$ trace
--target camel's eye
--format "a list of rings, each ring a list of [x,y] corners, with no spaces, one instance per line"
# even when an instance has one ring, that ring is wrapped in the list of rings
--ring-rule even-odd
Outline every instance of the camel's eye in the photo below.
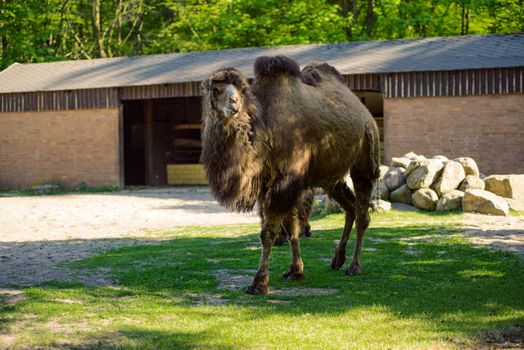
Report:
[[[240,92],[242,96],[245,95],[245,94],[247,90],[246,88],[242,88]]]
[[[211,90],[214,95],[216,95],[220,93],[220,89],[216,87],[213,87]]]

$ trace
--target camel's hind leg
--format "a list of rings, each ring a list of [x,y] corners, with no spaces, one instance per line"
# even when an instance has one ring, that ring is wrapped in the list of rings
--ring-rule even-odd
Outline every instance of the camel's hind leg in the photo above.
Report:
[[[304,275],[303,270],[304,266],[303,262],[301,258],[299,237],[300,233],[300,223],[298,215],[296,208],[285,218],[284,222],[284,226],[288,228],[289,232],[289,240],[292,252],[292,262],[290,266],[290,270],[282,276],[284,279],[293,280],[300,280],[304,279]]]
[[[327,194],[340,205],[345,212],[345,223],[341,238],[335,250],[331,265],[332,269],[338,269],[342,267],[346,259],[346,247],[355,218],[355,207],[356,199],[354,194],[343,180],[338,182],[333,186],[324,188]]]
[[[356,228],[357,234],[352,261],[345,272],[349,275],[356,275],[361,273],[360,259],[363,243],[364,234],[368,227],[370,222],[368,211],[370,203],[373,182],[374,181],[366,177],[361,177],[355,176],[352,177],[355,189],[356,197]]]

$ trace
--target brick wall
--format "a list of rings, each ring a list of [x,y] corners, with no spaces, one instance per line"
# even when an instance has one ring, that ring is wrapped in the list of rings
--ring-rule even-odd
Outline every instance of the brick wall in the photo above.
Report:
[[[514,94],[512,95],[494,95],[455,97],[425,97],[384,99],[385,146],[385,157],[387,165],[392,157],[402,155],[410,151],[427,156],[441,154],[451,158],[468,155],[477,161],[480,171],[485,174],[506,173],[524,173],[524,94]]]
[[[34,112],[0,113],[0,188],[29,188],[34,185],[56,181],[67,187],[75,187],[82,181],[88,186],[120,186],[119,145],[119,109],[97,109],[89,110]]]

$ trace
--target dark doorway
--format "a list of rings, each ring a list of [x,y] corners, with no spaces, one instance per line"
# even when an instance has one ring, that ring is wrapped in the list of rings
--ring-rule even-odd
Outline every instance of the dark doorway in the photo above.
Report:
[[[360,90],[358,91],[353,91],[360,99],[365,106],[366,106],[373,116],[376,122],[379,129],[380,134],[380,138],[381,162],[384,162],[384,116],[383,112],[384,108],[383,106],[384,102],[383,96],[380,92],[376,91],[366,91]]]
[[[174,182],[169,180],[169,173],[173,178],[173,172],[189,172],[187,165],[198,164],[201,151],[201,143],[200,139],[201,131],[201,105],[199,97],[184,97],[182,98],[156,99],[137,101],[125,101],[124,106],[124,153],[125,185],[134,185],[164,186]]]
[[[126,186],[135,185],[146,185],[145,170],[145,139],[144,116],[144,110],[142,101],[125,101],[123,105],[124,107],[124,181]]]

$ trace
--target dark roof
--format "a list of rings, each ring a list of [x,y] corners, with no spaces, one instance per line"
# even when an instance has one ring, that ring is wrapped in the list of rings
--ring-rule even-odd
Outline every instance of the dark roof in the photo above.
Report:
[[[371,73],[437,71],[486,68],[524,67],[524,33],[503,35],[497,34],[403,40],[357,42],[333,44],[319,44],[297,45],[261,48],[247,48],[127,57],[28,64],[14,64],[0,73],[0,93],[39,91],[49,91],[163,84],[198,81],[205,79],[216,69],[228,66],[232,66],[241,70],[249,77],[253,76],[252,66],[256,57],[263,55],[284,55],[294,58],[301,64],[312,62],[327,62],[333,65],[345,75]]]

